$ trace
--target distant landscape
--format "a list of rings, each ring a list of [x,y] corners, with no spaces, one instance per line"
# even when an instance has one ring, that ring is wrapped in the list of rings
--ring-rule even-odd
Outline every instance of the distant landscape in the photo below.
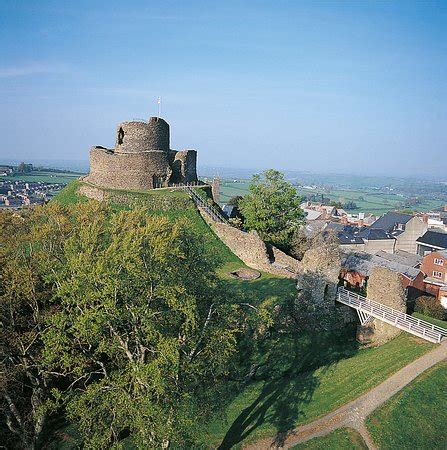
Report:
[[[341,174],[313,174],[288,171],[285,177],[295,185],[298,193],[305,199],[319,201],[323,198],[346,205],[344,209],[350,213],[362,212],[380,215],[392,210],[404,210],[420,212],[438,208],[447,202],[447,182],[435,179],[429,180],[411,178],[371,176],[363,177],[357,175]],[[67,184],[85,174],[82,162],[57,162],[45,161],[45,166],[36,166],[32,172],[21,174],[13,174],[0,178],[4,180],[20,180],[28,182],[63,183]],[[234,196],[243,196],[247,194],[251,176],[256,170],[242,169],[214,168],[204,167],[199,170],[199,175],[205,176],[209,181],[217,172],[225,175],[220,182],[220,203],[225,204]]]

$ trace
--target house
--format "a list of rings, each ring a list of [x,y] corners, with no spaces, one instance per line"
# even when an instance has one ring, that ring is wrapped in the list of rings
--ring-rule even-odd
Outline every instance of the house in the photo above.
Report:
[[[421,217],[397,212],[388,212],[382,216],[371,225],[371,228],[384,230],[392,235],[396,239],[395,246],[395,250],[402,250],[411,253],[417,253],[417,239],[427,231],[428,226]]]
[[[447,249],[447,233],[439,231],[431,230],[427,230],[422,236],[417,239],[417,252],[420,256],[424,256],[432,252]]]
[[[338,239],[342,250],[363,251],[367,253],[374,254],[381,250],[387,252],[394,253],[395,239],[390,233],[380,229],[372,229],[365,227],[359,227],[331,222],[326,225],[325,230],[334,232]]]
[[[305,209],[307,208],[303,209],[303,210],[305,214],[305,217],[307,221],[321,220],[323,218],[324,214],[322,211],[318,211],[311,209]]]
[[[422,291],[424,287],[423,281],[424,276],[419,267],[422,258],[411,258],[418,255],[411,255],[406,252],[398,251],[395,255],[382,251],[375,255],[364,252],[347,252],[342,262],[342,270],[339,278],[346,284],[359,289],[366,290],[368,278],[376,267],[383,267],[401,275],[402,284],[403,288],[407,290],[410,286]]]
[[[394,253],[395,245],[395,238],[391,234],[386,231],[381,229],[376,229],[366,228],[358,233],[358,236],[363,239],[365,245],[364,247],[364,251],[371,254],[374,254],[379,251],[383,251],[389,253]]]
[[[425,292],[426,292],[436,297],[440,302],[443,307],[447,309],[447,250],[441,250],[432,252],[424,256],[420,271],[423,272],[425,276],[424,281]]]

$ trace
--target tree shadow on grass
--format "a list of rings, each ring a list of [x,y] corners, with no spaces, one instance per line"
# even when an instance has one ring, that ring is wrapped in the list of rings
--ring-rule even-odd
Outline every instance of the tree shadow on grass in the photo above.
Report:
[[[277,340],[273,348],[269,350],[270,357],[262,369],[260,374],[265,380],[262,388],[255,400],[241,412],[231,425],[219,447],[220,450],[229,449],[243,441],[264,424],[268,424],[276,429],[275,445],[282,446],[287,436],[295,427],[298,420],[304,416],[303,406],[309,403],[312,399],[315,389],[319,386],[321,373],[327,370],[340,360],[351,356],[357,352],[357,346],[353,340],[346,340],[347,332],[327,333],[321,335],[308,335],[308,339],[304,340],[287,341],[282,338]]]

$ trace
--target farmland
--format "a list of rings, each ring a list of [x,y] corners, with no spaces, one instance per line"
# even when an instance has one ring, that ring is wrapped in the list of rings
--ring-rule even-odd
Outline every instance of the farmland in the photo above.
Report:
[[[354,202],[358,208],[345,208],[347,212],[362,212],[380,215],[392,210],[410,209],[416,211],[426,211],[439,207],[443,204],[443,200],[435,200],[425,195],[419,197],[412,204],[410,208],[407,204],[414,196],[405,195],[401,190],[396,191],[374,188],[363,188],[347,189],[338,188],[332,189],[328,187],[314,187],[310,188],[298,187],[297,191],[300,196],[312,196],[328,198],[332,201],[340,202],[343,204],[347,202]],[[249,180],[222,180],[220,188],[220,202],[225,203],[232,197],[238,195],[244,196],[248,191]]]

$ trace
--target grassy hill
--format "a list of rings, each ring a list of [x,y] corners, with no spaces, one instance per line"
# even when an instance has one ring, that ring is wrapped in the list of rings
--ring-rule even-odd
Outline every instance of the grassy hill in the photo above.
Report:
[[[222,394],[222,401],[214,419],[204,427],[203,447],[237,448],[243,443],[284,432],[329,412],[377,385],[399,369],[435,346],[405,334],[378,348],[360,349],[355,340],[355,326],[337,331],[313,334],[280,331],[273,329],[253,359],[259,366],[255,376],[250,382],[230,381],[226,392]],[[244,265],[217,237],[202,218],[184,191],[168,189],[133,193],[144,202],[158,204],[157,197],[161,196],[165,199],[171,199],[174,206],[177,201],[184,207],[165,209],[148,208],[148,215],[165,215],[172,218],[184,218],[202,236],[208,246],[220,255],[222,263],[219,274],[234,295],[250,295],[254,304],[265,303],[275,305],[285,300],[292,300],[297,296],[293,280],[265,274],[256,280],[248,281],[229,279],[228,272]],[[72,182],[54,200],[65,204],[88,201],[78,194],[79,182]],[[130,206],[111,204],[115,208],[124,208]],[[245,362],[241,353],[241,363]]]
[[[447,395],[445,389],[447,385],[447,360],[440,363],[423,373],[404,389],[393,397],[367,419],[367,426],[376,444],[381,450],[394,449],[417,449],[421,450],[428,449],[447,449],[447,435],[445,425],[447,418]]]

